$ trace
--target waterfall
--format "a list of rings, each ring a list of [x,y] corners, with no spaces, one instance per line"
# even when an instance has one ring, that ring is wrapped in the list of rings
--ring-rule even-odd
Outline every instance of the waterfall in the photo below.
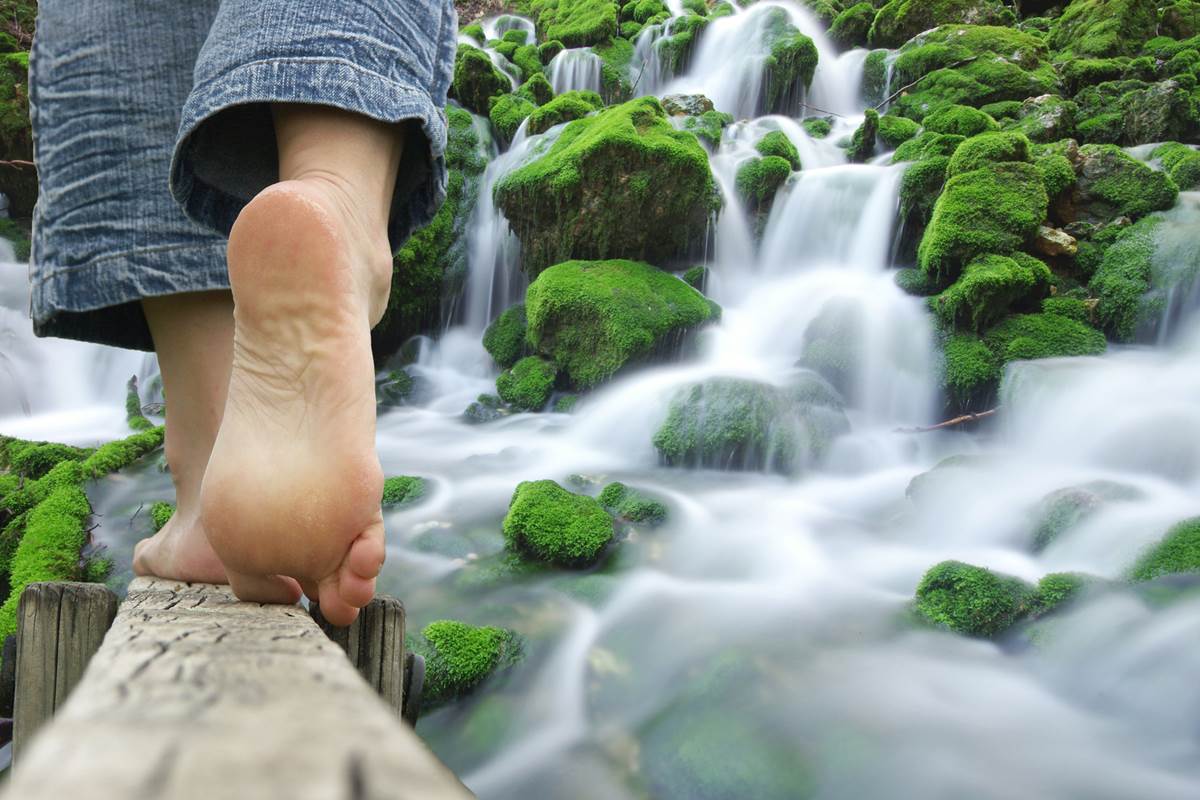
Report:
[[[558,94],[573,90],[583,90],[599,92],[601,88],[601,77],[602,59],[588,48],[567,48],[556,54],[547,67],[553,89]]]

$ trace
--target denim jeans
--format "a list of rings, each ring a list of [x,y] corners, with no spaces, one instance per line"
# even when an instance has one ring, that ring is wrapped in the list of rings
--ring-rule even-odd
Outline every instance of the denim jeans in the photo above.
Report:
[[[30,100],[40,192],[34,218],[31,271],[33,320],[37,333],[141,349],[154,347],[138,301],[147,297],[228,288],[224,240],[244,203],[279,178],[270,103],[310,103],[337,107],[383,121],[406,124],[408,134],[388,225],[394,249],[433,215],[444,197],[446,125],[444,110],[455,54],[456,16],[451,0],[41,0],[30,66]]]

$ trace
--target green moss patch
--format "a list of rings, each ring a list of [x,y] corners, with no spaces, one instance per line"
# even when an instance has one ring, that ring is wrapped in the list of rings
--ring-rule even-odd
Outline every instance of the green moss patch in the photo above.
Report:
[[[633,523],[654,526],[664,523],[668,516],[667,507],[662,503],[620,482],[613,482],[604,487],[597,499],[602,506],[620,520]]]
[[[989,254],[977,257],[968,264],[957,281],[934,299],[932,305],[939,317],[947,324],[980,332],[996,322],[1016,306],[1023,304],[1036,308],[1037,302],[1048,293],[1052,277],[1049,268],[1037,259],[1022,253],[1016,253],[1011,257]]]
[[[869,33],[869,41],[871,47],[898,48],[921,32],[949,23],[971,23],[983,25],[1011,25],[1016,21],[1011,12],[995,0],[890,0],[880,8]]]
[[[410,637],[406,643],[409,649],[425,657],[426,669],[422,705],[428,709],[439,707],[469,694],[492,675],[519,662],[524,657],[521,638],[512,631],[496,627],[478,627],[451,620],[441,620],[429,624],[422,630],[420,638]]]
[[[539,41],[559,41],[566,47],[585,47],[606,42],[619,34],[617,4],[608,0],[530,0],[529,9],[535,21]]]
[[[1157,24],[1156,4],[1142,0],[1073,0],[1051,29],[1049,42],[1052,47],[1074,57],[1104,57],[1136,54],[1143,43],[1155,35]]]
[[[778,156],[767,156],[746,161],[738,169],[735,183],[738,194],[750,210],[769,206],[779,188],[785,183],[792,173],[792,168],[787,160]]]
[[[426,492],[426,481],[420,477],[408,476],[393,476],[385,479],[381,504],[384,508],[394,508],[413,504],[423,498]]]
[[[1117,341],[1129,342],[1136,338],[1140,325],[1147,320],[1149,309],[1145,297],[1151,286],[1152,265],[1156,247],[1154,232],[1161,221],[1160,217],[1148,217],[1121,232],[1115,242],[1107,248],[1089,283],[1089,290],[1097,298],[1096,317],[1102,328]]]
[[[535,356],[530,356],[521,359],[514,364],[512,368],[497,378],[497,393],[512,409],[520,411],[539,411],[544,408],[552,393],[558,370],[554,363]]]
[[[519,304],[505,310],[489,325],[484,334],[482,342],[485,349],[497,364],[505,368],[511,367],[527,353],[526,339],[527,323],[524,304]]]
[[[938,133],[959,135],[965,137],[971,137],[980,134],[999,130],[999,125],[992,117],[980,110],[963,105],[949,105],[925,117],[923,124],[926,130]]]
[[[1137,581],[1151,580],[1162,575],[1182,573],[1200,572],[1200,518],[1192,518],[1181,522],[1172,527],[1158,544],[1148,550],[1137,562],[1132,569],[1130,575],[1131,579]]]
[[[1020,579],[957,561],[945,561],[934,566],[925,574],[916,590],[916,610],[929,621],[961,634],[980,637],[990,637],[1004,632],[1031,610],[1036,597],[1036,589]]]
[[[595,499],[569,492],[551,479],[518,484],[502,527],[509,550],[541,562],[568,568],[587,567],[597,562],[614,538],[612,518]]]
[[[563,93],[530,113],[527,129],[530,134],[540,134],[558,124],[586,117],[604,106],[603,99],[595,92],[574,90]]]
[[[175,505],[164,501],[158,501],[153,503],[150,510],[150,514],[153,530],[157,532],[162,529],[173,516],[176,509]]]
[[[476,113],[486,116],[489,112],[489,100],[511,90],[512,84],[511,79],[493,65],[490,57],[483,51],[468,45],[460,44],[456,55],[452,86],[453,96],[466,108]]]
[[[692,329],[716,317],[720,310],[694,289],[676,277],[648,265],[630,261],[614,260],[593,262],[571,261],[547,269],[528,287],[526,298],[529,344],[537,352],[556,362],[570,384],[578,388],[589,388],[607,380],[624,366],[659,356],[669,356],[678,350],[684,336]]]
[[[802,166],[798,150],[783,131],[771,131],[762,137],[754,146],[760,155],[765,157],[772,156],[783,158],[787,162],[792,170],[799,170]]]

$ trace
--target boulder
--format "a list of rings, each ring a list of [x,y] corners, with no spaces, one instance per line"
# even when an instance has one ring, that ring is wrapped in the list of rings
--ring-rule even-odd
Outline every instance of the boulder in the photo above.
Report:
[[[1064,51],[1076,58],[1090,57],[1135,56],[1139,51],[1143,42],[1155,36],[1158,20],[1156,0],[1072,0],[1050,30],[1049,43],[1055,50]]]
[[[1071,257],[1075,255],[1078,249],[1077,240],[1063,230],[1044,225],[1040,225],[1037,230],[1033,244],[1034,249],[1038,252],[1051,257],[1067,256]]]
[[[996,0],[889,0],[879,11],[869,32],[869,43],[872,48],[898,48],[922,32],[938,26],[953,23],[981,25],[1010,25],[1016,23],[1013,14]]]
[[[673,94],[662,97],[662,105],[665,112],[671,116],[698,116],[714,109],[712,101],[702,94]]]
[[[502,526],[505,540],[510,550],[532,560],[561,567],[578,568],[590,566],[598,561],[614,538],[613,520],[596,499],[570,492],[552,480],[540,480],[518,484]]]
[[[1078,178],[1073,191],[1056,205],[1057,217],[1065,222],[1078,222],[1106,223],[1122,216],[1137,218],[1153,211],[1164,210],[1173,206],[1179,190],[1167,174],[1152,169],[1114,145],[1088,144],[1079,149]]]
[[[485,116],[489,115],[491,98],[507,93],[512,89],[512,80],[496,67],[489,56],[484,51],[466,44],[459,44],[453,74],[452,95],[466,108],[475,113]]]

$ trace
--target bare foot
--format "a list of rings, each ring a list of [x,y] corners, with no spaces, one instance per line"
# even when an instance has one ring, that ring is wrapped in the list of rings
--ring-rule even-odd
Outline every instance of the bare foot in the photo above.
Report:
[[[196,512],[177,511],[161,530],[151,537],[138,542],[134,549],[133,570],[136,575],[148,575],[183,581],[222,584],[227,582],[226,572],[206,536]]]
[[[276,183],[258,195],[243,209],[230,235],[228,261],[235,306],[234,353],[226,408],[201,488],[201,518],[211,544],[224,565],[233,591],[244,601],[296,602],[301,586],[332,624],[347,625],[371,598],[384,558],[384,532],[380,504],[383,476],[375,450],[374,372],[368,332],[384,311],[391,271],[390,251],[383,230],[373,232],[350,189],[327,174]]]

